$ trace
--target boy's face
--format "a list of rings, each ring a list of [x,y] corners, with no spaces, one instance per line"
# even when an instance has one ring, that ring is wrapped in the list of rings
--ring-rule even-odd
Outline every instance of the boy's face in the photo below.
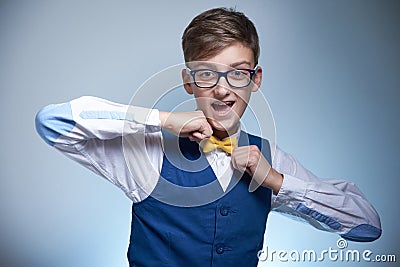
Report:
[[[194,94],[197,104],[198,109],[202,110],[214,130],[214,131],[227,132],[229,136],[238,130],[239,122],[246,108],[250,98],[251,93],[257,91],[261,83],[262,77],[262,71],[259,67],[258,70],[254,76],[251,83],[247,87],[239,88],[233,88],[229,85],[224,77],[221,77],[215,87],[209,88],[200,88],[195,85],[191,76],[183,70],[182,74],[185,90],[190,94]],[[254,64],[253,53],[251,49],[239,43],[235,43],[221,51],[220,53],[213,57],[201,62],[188,63],[190,70],[209,69],[224,72],[234,69],[254,69]]]

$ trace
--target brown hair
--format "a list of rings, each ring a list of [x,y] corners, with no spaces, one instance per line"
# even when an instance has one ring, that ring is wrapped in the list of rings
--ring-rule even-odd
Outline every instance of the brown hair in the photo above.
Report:
[[[253,52],[255,65],[257,65],[260,51],[258,34],[254,25],[244,14],[233,9],[221,8],[215,8],[206,11],[196,16],[186,28],[182,36],[182,45],[185,61],[188,62],[198,60],[204,60],[217,54],[227,47],[236,42],[240,43],[251,49]]]

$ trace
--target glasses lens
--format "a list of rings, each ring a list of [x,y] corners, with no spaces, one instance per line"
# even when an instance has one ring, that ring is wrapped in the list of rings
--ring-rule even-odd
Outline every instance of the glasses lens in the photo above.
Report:
[[[216,71],[208,70],[200,70],[196,72],[194,77],[195,79],[195,81],[199,87],[211,87],[215,85],[218,79],[218,73],[214,72]]]
[[[249,85],[251,79],[250,74],[250,72],[246,70],[230,70],[227,75],[228,81],[232,86],[237,87],[244,87],[248,85]]]

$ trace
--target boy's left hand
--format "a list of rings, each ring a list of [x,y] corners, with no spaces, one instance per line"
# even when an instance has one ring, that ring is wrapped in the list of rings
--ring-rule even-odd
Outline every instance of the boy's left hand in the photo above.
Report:
[[[244,146],[235,148],[231,156],[232,167],[242,172],[246,172],[252,177],[252,181],[249,188],[249,191],[254,191],[260,185],[269,188],[273,190],[274,194],[278,193],[283,181],[283,175],[274,170],[262,154],[258,147],[254,145]]]

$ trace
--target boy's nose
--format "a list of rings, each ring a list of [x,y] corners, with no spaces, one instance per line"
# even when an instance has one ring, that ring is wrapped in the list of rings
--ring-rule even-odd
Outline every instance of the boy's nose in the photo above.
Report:
[[[216,86],[214,88],[214,93],[218,96],[224,96],[230,93],[229,84],[227,82],[225,77],[221,77],[218,82]]]

